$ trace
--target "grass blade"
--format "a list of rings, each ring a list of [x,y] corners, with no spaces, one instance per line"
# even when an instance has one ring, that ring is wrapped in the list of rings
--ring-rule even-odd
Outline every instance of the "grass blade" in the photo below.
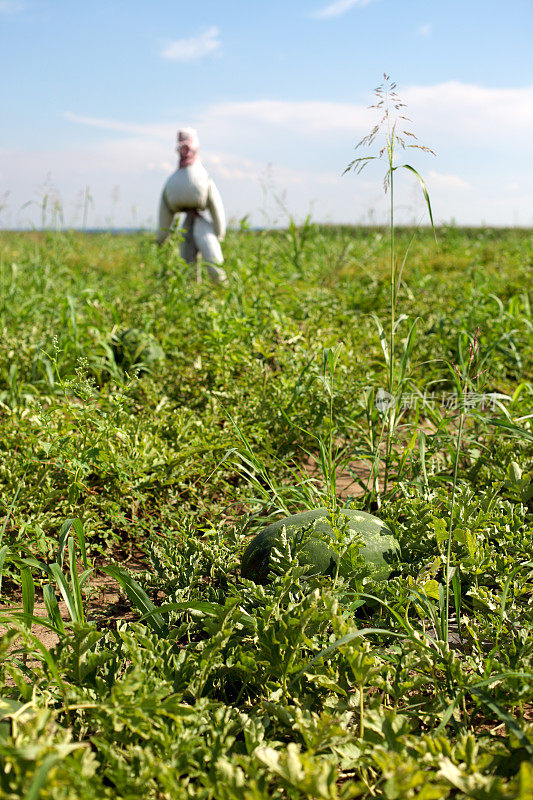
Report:
[[[1,594],[3,574],[3,568],[5,560],[8,550],[8,545],[4,545],[4,546],[0,548],[0,596]]]
[[[157,614],[164,614],[173,611],[180,611],[189,612],[194,615],[205,616],[217,619],[224,607],[215,603],[211,603],[207,601],[184,601],[182,602],[168,603],[154,609],[144,614],[139,621],[145,621]]]
[[[523,441],[533,443],[533,432],[527,429],[505,420],[495,419],[490,419],[491,424],[504,429],[508,434],[510,436],[521,439]]]
[[[453,574],[452,583],[456,616],[459,636],[461,640],[461,582],[458,568]]]
[[[21,571],[22,597],[24,614],[30,617],[33,615],[35,598],[35,590],[34,583],[31,571],[29,568],[25,567]],[[27,626],[31,629],[31,623]]]
[[[167,634],[168,630],[157,608],[139,584],[116,565],[109,565],[101,570],[115,578],[137,610],[143,615],[147,615],[147,622],[157,633],[163,636]]]
[[[407,367],[416,338],[416,328],[418,321],[417,317],[413,322],[409,331],[400,362],[399,378],[398,381],[401,389],[403,383]]]
[[[54,590],[50,584],[46,584],[43,588],[43,597],[48,616],[51,622],[63,636],[65,633],[65,626],[60,611],[58,602]]]
[[[435,239],[436,242],[437,240],[436,232],[435,228],[432,211],[429,195],[425,182],[417,170],[408,164],[404,164],[394,168],[398,169],[402,168],[412,172],[417,178],[421,186],[426,202]]]
[[[385,360],[387,367],[389,366],[390,362],[389,346],[388,345],[387,337],[382,324],[378,317],[374,312],[370,316],[374,319],[378,332],[381,346],[384,354]]]
[[[8,617],[1,618],[4,625],[6,619],[21,621],[22,624],[31,623],[31,625],[38,625],[47,629],[57,634],[62,633],[56,625],[43,617],[33,615],[29,616],[25,612],[15,611],[10,611]]]
[[[86,571],[89,568],[87,556],[86,545],[86,541],[82,521],[78,518],[73,519],[73,528],[77,535],[80,548],[80,552],[82,560],[83,567]]]
[[[423,478],[424,487],[424,491],[427,497],[429,493],[429,485],[427,469],[426,462],[426,436],[425,431],[421,429],[417,431],[417,436],[419,448],[420,462],[421,469]]]
[[[73,519],[69,518],[62,525],[59,538],[58,549],[56,553],[55,560],[62,568],[63,562],[63,552],[66,541],[73,524]]]
[[[48,773],[52,767],[59,759],[59,755],[57,753],[53,753],[46,756],[34,773],[33,780],[25,796],[27,800],[39,800],[43,786],[47,778]]]
[[[69,518],[62,524],[59,541],[58,548],[56,553],[55,560],[61,567],[63,564],[63,554],[66,541],[72,529],[73,529],[77,536],[79,542],[82,561],[84,569],[88,569],[85,534],[84,535],[83,524],[79,518]]]
[[[77,612],[76,602],[64,575],[57,563],[53,563],[50,567],[50,571],[56,582],[66,605],[71,621],[80,622]]]
[[[78,622],[83,623],[85,622],[85,617],[83,605],[83,601],[80,584],[79,580],[75,555],[75,544],[73,538],[69,537],[68,543],[69,559],[70,572],[73,597],[77,615]]]
[[[463,695],[463,692],[459,692],[459,693],[449,705],[444,713],[442,714],[440,723],[435,730],[434,735],[437,736],[443,731],[451,718],[455,709],[459,703]]]

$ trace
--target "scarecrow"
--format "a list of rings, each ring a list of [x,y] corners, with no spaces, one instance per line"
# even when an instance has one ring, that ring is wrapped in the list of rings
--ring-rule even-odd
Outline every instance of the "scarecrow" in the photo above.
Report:
[[[222,267],[223,257],[220,243],[224,238],[226,227],[224,210],[219,192],[198,157],[199,141],[197,132],[191,128],[185,128],[178,131],[177,150],[179,157],[179,167],[168,179],[162,192],[159,210],[159,223],[157,237],[158,244],[162,244],[170,234],[175,216],[182,212],[186,213],[183,229],[184,236],[181,246],[181,256],[189,264],[197,263],[199,254],[205,263],[210,277],[216,283],[226,282],[226,273]],[[199,282],[201,274],[200,267],[196,277]],[[211,221],[206,216],[205,211],[210,213]]]

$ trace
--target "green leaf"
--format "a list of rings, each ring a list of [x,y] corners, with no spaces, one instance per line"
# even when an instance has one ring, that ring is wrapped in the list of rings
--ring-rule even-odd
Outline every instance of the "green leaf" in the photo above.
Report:
[[[411,325],[403,350],[400,362],[399,381],[400,386],[403,384],[404,378],[416,337],[416,327],[418,322],[418,318],[416,318]]]
[[[9,549],[8,545],[4,545],[4,546],[0,548],[0,596],[1,594],[3,574],[3,568],[5,560],[7,554]]]
[[[411,166],[407,164],[397,166],[395,169],[403,168],[413,173],[417,178],[421,186],[426,202],[429,214],[434,235],[436,242],[437,238],[431,206],[429,195],[425,182],[416,169]]]
[[[28,614],[24,612],[15,611],[11,611],[8,616],[2,617],[2,624],[5,624],[5,620],[10,619],[20,621],[27,627],[31,625],[39,625],[55,633],[59,633],[61,632],[57,626],[52,622],[48,621],[47,618]]]
[[[156,607],[142,588],[137,582],[126,573],[121,570],[117,565],[109,565],[101,570],[117,580],[134,606],[142,615],[146,615],[147,622],[157,633],[163,636],[168,633],[168,629]]]
[[[63,562],[63,554],[65,543],[71,530],[74,529],[78,539],[80,547],[80,552],[84,569],[88,569],[85,534],[84,535],[83,524],[79,518],[68,518],[63,524],[61,528],[58,549],[55,557],[55,561],[62,566]]]
[[[77,621],[81,623],[85,623],[85,617],[80,584],[78,576],[75,554],[75,547],[73,538],[69,537],[68,543],[69,561],[73,597],[76,609],[77,617]]]
[[[370,316],[374,319],[376,326],[378,330],[381,347],[384,354],[386,365],[389,366],[390,360],[389,348],[387,340],[387,337],[382,324],[378,317],[374,312]]]
[[[455,709],[459,703],[463,695],[460,691],[451,703],[450,703],[445,712],[441,715],[441,719],[440,723],[434,732],[434,736],[438,736],[444,729],[451,718]]]
[[[25,567],[21,571],[22,594],[23,608],[25,615],[32,616],[33,614],[35,598],[35,590],[33,578],[29,568]],[[31,627],[31,622],[28,627]]]
[[[157,614],[164,614],[173,611],[179,611],[188,612],[195,616],[217,618],[224,609],[223,606],[205,601],[184,601],[165,604],[159,607],[155,607],[150,611],[142,615],[139,621],[145,621]]]
[[[81,622],[78,616],[76,602],[64,575],[58,563],[54,563],[50,565],[51,573],[57,584],[67,608],[71,620],[77,622]]]
[[[491,419],[490,423],[505,430],[510,436],[517,438],[529,443],[533,443],[533,432],[510,421],[495,419]]]
[[[89,567],[87,557],[85,536],[82,521],[78,518],[74,518],[73,523],[73,528],[77,535],[80,548],[80,552],[84,569],[87,570]]]
[[[434,517],[432,521],[433,523],[435,533],[435,537],[438,544],[441,544],[447,541],[448,537],[448,530],[447,521],[441,517]],[[423,436],[425,441],[425,434],[421,432]]]
[[[43,597],[48,616],[52,624],[63,634],[65,634],[65,627],[54,590],[50,584],[45,584],[43,588]]]
[[[62,525],[59,538],[58,549],[56,553],[55,560],[62,568],[63,562],[63,552],[66,541],[73,524],[73,519],[69,518]]]
[[[439,600],[439,583],[435,579],[431,579],[424,582],[421,587],[425,595],[435,600]]]
[[[461,638],[461,583],[460,576],[458,568],[453,575],[452,581],[452,585],[454,597],[454,602],[459,635]]]

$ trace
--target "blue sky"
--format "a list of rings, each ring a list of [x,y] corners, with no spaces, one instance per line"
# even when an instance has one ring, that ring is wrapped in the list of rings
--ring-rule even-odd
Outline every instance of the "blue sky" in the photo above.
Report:
[[[529,154],[533,133],[533,84],[531,46],[533,3],[529,0],[432,0],[302,0],[173,2],[42,0],[0,0],[0,58],[3,78],[0,93],[3,120],[0,141],[0,227],[40,225],[43,197],[47,195],[49,222],[54,198],[66,225],[81,225],[85,192],[89,191],[88,225],[154,225],[161,186],[175,166],[175,134],[178,127],[192,124],[200,132],[201,156],[220,189],[229,217],[236,221],[248,214],[253,224],[283,224],[289,213],[300,220],[309,213],[315,221],[354,223],[385,220],[386,204],[381,184],[383,164],[373,164],[359,176],[341,173],[354,155],[354,146],[375,123],[372,92],[386,71],[395,80],[419,141],[436,151],[436,158],[411,149],[406,157],[426,178],[437,221],[462,224],[533,225],[533,168]],[[398,183],[398,215],[403,222],[426,221],[419,187],[407,175]]]

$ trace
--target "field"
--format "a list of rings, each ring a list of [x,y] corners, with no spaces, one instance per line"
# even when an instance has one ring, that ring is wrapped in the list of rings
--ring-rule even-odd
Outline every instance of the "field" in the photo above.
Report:
[[[396,230],[399,260],[407,250],[391,327],[389,230],[375,228],[319,227],[309,222],[283,231],[231,230],[224,245],[229,284],[201,283],[180,260],[176,239],[158,249],[149,234],[2,233],[0,263],[0,553],[1,599],[0,796],[4,798],[106,798],[254,800],[261,798],[521,798],[533,798],[533,563],[532,559],[533,327],[530,303],[533,233],[527,230],[441,228],[438,232]],[[269,581],[261,586],[240,577],[240,558],[252,535],[290,513],[326,506],[346,567],[327,578],[298,562],[298,544],[282,531],[272,556]],[[354,544],[344,546],[342,506],[370,512],[388,524],[400,544],[402,558],[386,581],[373,579]],[[151,335],[128,349],[119,336],[131,328]]]

